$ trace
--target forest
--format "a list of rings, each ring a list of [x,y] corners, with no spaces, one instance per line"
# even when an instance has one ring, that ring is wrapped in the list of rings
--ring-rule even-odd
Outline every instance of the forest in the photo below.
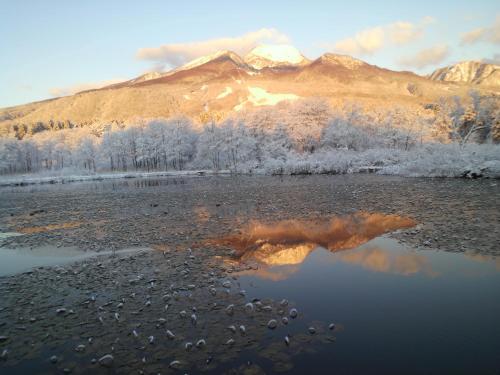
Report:
[[[365,167],[376,167],[388,173],[408,175],[454,176],[471,166],[475,168],[498,168],[500,156],[500,111],[497,98],[481,96],[473,90],[465,100],[455,97],[444,99],[417,112],[403,108],[369,109],[350,103],[339,109],[333,109],[322,99],[310,99],[290,102],[233,115],[221,121],[210,119],[204,124],[199,124],[182,115],[167,119],[140,119],[128,124],[107,124],[41,132],[26,135],[21,139],[13,137],[0,139],[0,173],[4,175],[43,173],[80,173],[93,174],[101,172],[156,171],[200,169],[209,170],[229,170],[234,173],[295,174],[353,172]]]

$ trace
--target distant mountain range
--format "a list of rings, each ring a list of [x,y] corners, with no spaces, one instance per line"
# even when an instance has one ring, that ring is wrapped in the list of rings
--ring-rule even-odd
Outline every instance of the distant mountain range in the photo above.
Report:
[[[0,109],[0,136],[15,134],[20,137],[27,133],[33,133],[47,129],[86,126],[100,126],[111,123],[125,123],[140,118],[169,117],[182,114],[190,117],[201,123],[214,119],[218,120],[233,113],[276,104],[283,101],[314,97],[322,97],[335,107],[348,102],[356,102],[366,107],[403,106],[415,111],[423,110],[426,104],[433,103],[441,97],[453,95],[464,96],[472,87],[488,94],[500,92],[500,66],[477,62],[465,62],[440,69],[425,77],[409,72],[393,71],[375,66],[349,56],[327,53],[311,62],[292,46],[273,46],[263,45],[257,47],[243,58],[231,51],[222,51],[196,59],[187,64],[167,72],[151,72],[127,81],[65,97],[57,98],[8,108]]]

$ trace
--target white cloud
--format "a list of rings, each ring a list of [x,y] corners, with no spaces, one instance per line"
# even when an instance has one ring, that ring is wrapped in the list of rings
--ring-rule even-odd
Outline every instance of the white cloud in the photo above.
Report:
[[[486,29],[484,28],[479,28],[466,33],[461,34],[461,43],[462,45],[471,44],[476,42],[483,38],[486,31]]]
[[[388,26],[386,31],[389,37],[394,44],[399,45],[403,45],[418,39],[423,35],[423,29],[420,27],[408,22],[397,22]]]
[[[140,59],[153,61],[160,64],[167,64],[171,66],[178,66],[199,57],[221,50],[229,50],[242,54],[247,52],[259,44],[264,42],[279,43],[288,43],[289,39],[286,35],[273,28],[264,28],[236,37],[227,37],[194,42],[174,44],[168,44],[157,47],[149,48],[142,48],[138,50],[136,56]]]
[[[332,45],[330,44],[323,44],[323,47],[334,50],[340,53],[344,53],[350,55],[371,55],[387,46],[394,45],[402,45],[410,43],[418,39],[423,35],[425,26],[435,23],[435,19],[429,16],[425,16],[417,25],[410,22],[400,21],[363,30],[348,38],[338,41]]]
[[[437,45],[427,49],[422,50],[418,52],[413,56],[403,58],[399,60],[400,65],[420,69],[430,66],[435,65],[440,63],[448,57],[450,52],[448,45]]]
[[[94,89],[98,89],[110,85],[126,81],[126,79],[118,78],[119,79],[114,79],[96,82],[81,83],[68,86],[64,87],[54,87],[49,90],[50,95],[54,97],[58,97],[72,95],[79,92]]]
[[[376,28],[367,29],[357,33],[355,36],[341,40],[335,43],[334,49],[339,52],[351,55],[369,55],[382,48],[384,43],[384,29],[381,27],[374,27]]]
[[[494,44],[500,44],[500,14],[496,16],[493,26],[478,28],[474,30],[461,34],[461,45],[473,44],[479,42],[486,42]]]

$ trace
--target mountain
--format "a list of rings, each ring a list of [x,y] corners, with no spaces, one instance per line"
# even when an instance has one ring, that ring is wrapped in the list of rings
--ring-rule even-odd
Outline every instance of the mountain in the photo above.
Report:
[[[490,86],[500,86],[500,66],[476,61],[465,61],[436,70],[428,76],[429,78],[436,81],[451,82],[463,83],[475,85]]]
[[[423,77],[410,72],[400,72],[382,68],[348,56],[328,53],[314,60],[309,60],[293,47],[264,45],[256,48],[243,58],[231,51],[220,51],[210,55],[201,57],[168,72],[146,74],[130,80],[98,89],[81,92],[77,94],[9,108],[0,109],[0,136],[13,135],[20,137],[47,129],[56,129],[86,126],[93,127],[97,131],[107,124],[132,122],[140,118],[169,117],[181,114],[191,117],[200,124],[212,119],[220,119],[238,111],[249,111],[259,107],[276,105],[281,102],[313,97],[323,98],[333,106],[341,106],[350,101],[371,108],[405,107],[408,111],[421,112],[427,104],[436,102],[440,97],[454,95],[465,96],[471,85],[490,92],[498,92],[497,88],[491,89],[483,83],[498,76],[498,70],[482,68],[474,70],[490,74],[468,80],[463,85],[444,81],[438,73],[432,77]]]

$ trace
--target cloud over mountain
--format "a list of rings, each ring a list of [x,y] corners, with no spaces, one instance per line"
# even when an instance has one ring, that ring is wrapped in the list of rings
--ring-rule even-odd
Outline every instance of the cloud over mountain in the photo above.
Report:
[[[485,42],[495,44],[500,44],[500,15],[497,16],[492,26],[478,28],[462,34],[461,37],[461,44],[463,45],[474,44],[480,42]]]
[[[435,65],[440,63],[448,57],[450,53],[449,46],[442,44],[425,49],[421,50],[412,56],[401,58],[399,61],[400,65],[419,69],[426,68],[424,67]]]
[[[393,45],[402,45],[407,44],[419,39],[423,35],[425,27],[435,22],[432,17],[428,16],[422,19],[418,24],[404,21],[400,21],[363,30],[350,37],[338,41],[332,45],[329,44],[324,46],[331,48],[340,53],[352,55],[371,55],[385,47]]]
[[[240,36],[234,37],[226,37],[185,43],[169,44],[151,48],[142,48],[138,50],[136,56],[140,59],[153,61],[158,64],[166,64],[172,67],[178,66],[201,56],[207,55],[220,50],[230,50],[240,54],[246,53],[261,43],[267,42],[276,43],[289,43],[288,36],[273,28],[263,28],[256,31],[249,32]]]

